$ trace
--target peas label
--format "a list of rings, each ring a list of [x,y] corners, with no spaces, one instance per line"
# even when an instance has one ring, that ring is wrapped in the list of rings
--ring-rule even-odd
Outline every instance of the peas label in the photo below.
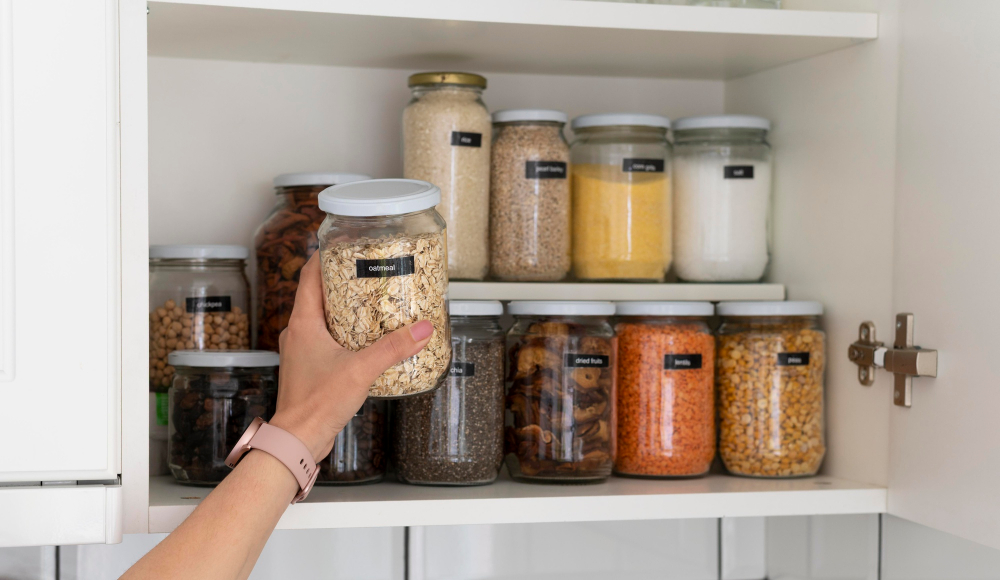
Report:
[[[475,376],[475,364],[467,362],[453,362],[450,367],[449,376],[466,378]]]
[[[573,367],[596,368],[605,368],[609,367],[610,359],[609,355],[585,354],[572,354],[565,354],[565,367],[573,368]]]
[[[669,354],[664,356],[664,370],[677,370],[702,369],[702,354]]]
[[[527,179],[565,179],[567,176],[567,165],[565,162],[553,161],[526,161],[525,175]]]
[[[777,366],[805,366],[809,365],[810,357],[810,352],[798,352],[796,353],[777,353]]]
[[[754,179],[754,166],[750,165],[728,165],[724,167],[724,179]]]
[[[398,258],[380,259],[356,259],[356,274],[357,278],[384,278],[398,276],[406,276],[414,273],[415,269],[415,262],[413,256],[403,256]]]
[[[185,299],[186,312],[190,313],[207,312],[228,312],[232,310],[230,296],[208,296],[206,297],[189,297]]]
[[[482,141],[482,134],[480,133],[465,132],[453,131],[451,134],[451,146],[475,147],[477,148],[481,147]]]
[[[627,173],[634,172],[657,173],[663,173],[665,169],[665,161],[661,159],[625,158],[623,161],[622,171]]]

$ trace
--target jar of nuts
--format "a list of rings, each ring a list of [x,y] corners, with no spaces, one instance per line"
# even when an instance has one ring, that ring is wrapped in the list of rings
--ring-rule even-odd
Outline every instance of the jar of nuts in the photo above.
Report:
[[[716,380],[720,426],[719,453],[726,467],[732,474],[762,477],[795,477],[816,475],[825,454],[823,401],[824,397],[825,335],[819,327],[819,317],[824,310],[818,302],[725,302],[718,305],[717,311],[724,321],[717,334]]]

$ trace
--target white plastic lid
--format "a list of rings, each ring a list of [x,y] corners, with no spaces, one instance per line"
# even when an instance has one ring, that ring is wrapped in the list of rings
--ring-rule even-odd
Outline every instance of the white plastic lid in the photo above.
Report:
[[[452,316],[500,316],[503,312],[503,305],[498,301],[485,300],[481,301],[475,300],[451,300],[449,303],[449,314]]]
[[[508,306],[508,312],[512,315],[568,315],[591,316],[609,316],[615,314],[615,307],[612,302],[596,301],[511,301]]]
[[[574,130],[590,127],[617,126],[646,126],[670,129],[671,123],[669,119],[663,116],[637,113],[607,113],[603,114],[592,114],[580,116],[573,119],[571,126]]]
[[[271,351],[252,350],[240,351],[212,351],[178,350],[168,354],[168,364],[172,366],[193,367],[243,367],[247,368],[264,367],[274,367],[279,365],[279,354]]]
[[[823,314],[823,306],[820,302],[808,301],[747,301],[743,302],[722,302],[717,305],[716,312],[721,316],[817,316]]]
[[[441,195],[438,187],[424,181],[404,179],[375,179],[337,185],[326,189],[318,195],[318,205],[325,212],[336,215],[358,217],[399,215],[432,208],[440,203]]]
[[[372,177],[364,174],[327,172],[305,172],[303,173],[288,173],[279,175],[273,179],[273,183],[275,187],[288,187],[318,185],[325,185],[329,186],[352,182],[372,179]]]
[[[568,119],[567,113],[555,110],[539,109],[511,109],[498,111],[492,114],[492,122],[497,123],[524,121],[542,121],[566,123]]]
[[[745,115],[718,115],[714,116],[706,116],[690,117],[679,119],[674,122],[674,131],[679,131],[695,129],[716,128],[739,128],[758,129],[770,131],[771,127],[770,121],[761,117]]]
[[[246,260],[249,256],[249,251],[246,247],[235,245],[152,245],[149,249],[149,259],[239,259]]]
[[[615,302],[616,314],[622,316],[712,316],[716,310],[711,302],[677,302],[655,301],[636,301],[634,302]]]

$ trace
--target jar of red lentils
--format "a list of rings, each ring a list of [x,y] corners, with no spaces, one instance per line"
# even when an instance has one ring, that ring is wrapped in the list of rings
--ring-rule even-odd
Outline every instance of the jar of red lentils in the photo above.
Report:
[[[708,318],[714,314],[713,304],[706,302],[618,302],[616,306],[617,321],[615,327],[618,339],[617,394],[617,449],[614,472],[623,475],[661,478],[701,476],[708,472],[715,454],[714,391],[715,340],[708,325]]]

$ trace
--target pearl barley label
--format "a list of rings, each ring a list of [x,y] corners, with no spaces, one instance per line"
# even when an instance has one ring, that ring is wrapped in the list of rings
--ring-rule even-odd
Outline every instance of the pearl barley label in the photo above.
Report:
[[[398,276],[406,276],[414,273],[415,269],[415,261],[413,256],[403,256],[398,258],[380,259],[360,259],[356,260],[356,272],[357,278],[384,278]]]
[[[579,354],[571,353],[565,355],[565,367],[572,368],[605,368],[609,367],[610,359],[609,355],[585,354]]]
[[[567,163],[558,161],[527,161],[525,165],[525,177],[528,179],[565,179],[567,176]]]

